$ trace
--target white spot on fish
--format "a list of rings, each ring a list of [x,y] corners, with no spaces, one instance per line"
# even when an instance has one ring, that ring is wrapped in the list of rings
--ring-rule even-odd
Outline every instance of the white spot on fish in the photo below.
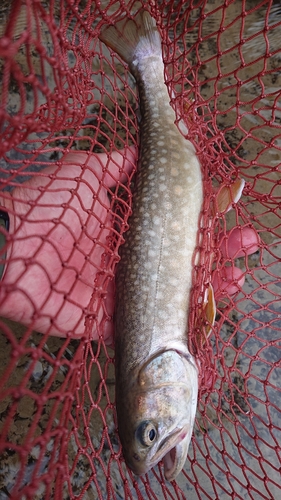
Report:
[[[177,221],[173,221],[171,225],[171,227],[173,230],[180,231],[182,228],[181,224]]]
[[[160,225],[161,221],[161,218],[158,216],[153,216],[152,220],[154,224],[159,225]]]
[[[162,192],[166,190],[167,188],[166,184],[162,183],[163,184],[159,184],[159,190]]]
[[[164,144],[164,141],[160,141],[162,140],[158,141],[157,140],[157,145],[160,146],[164,146],[165,142]]]
[[[179,283],[178,279],[172,276],[170,276],[168,280],[170,285],[171,285],[175,287],[177,287]],[[172,305],[170,304],[168,304],[168,307]]]
[[[178,317],[179,319],[183,319],[185,318],[185,314],[186,314],[184,310],[180,309],[177,310]]]
[[[185,141],[185,153],[190,155],[191,151],[193,153],[195,153],[195,148],[193,144],[189,141]],[[193,157],[193,161],[197,161],[197,160],[196,156],[194,159]]]
[[[178,127],[181,132],[185,135],[189,134],[188,133],[188,129],[187,127],[183,121],[184,120],[180,120],[178,124]]]
[[[149,249],[148,252],[148,256],[151,257],[155,257],[157,252],[153,249]]]
[[[171,241],[167,238],[165,239],[164,239],[163,243],[163,247],[169,247],[171,245]]]
[[[168,312],[167,312],[164,310],[159,309],[158,313],[158,317],[162,320],[167,320],[169,319],[169,315]]]
[[[183,301],[183,297],[181,293],[176,293],[175,292],[174,297],[175,302],[178,302],[179,303]]]
[[[161,160],[159,160],[162,164],[167,163],[167,159],[163,157],[161,158],[159,159]]]
[[[183,191],[183,190],[182,186],[178,185],[177,184],[174,188],[174,193],[179,196],[182,195]]]

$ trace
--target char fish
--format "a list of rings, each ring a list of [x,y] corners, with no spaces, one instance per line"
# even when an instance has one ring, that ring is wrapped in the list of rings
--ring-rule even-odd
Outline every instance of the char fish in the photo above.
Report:
[[[101,30],[100,39],[126,62],[138,85],[141,116],[140,131],[141,138],[139,163],[128,230],[125,234],[125,241],[120,250],[121,259],[117,266],[116,285],[115,339],[116,355],[116,403],[119,434],[126,463],[136,475],[144,474],[163,459],[166,480],[173,480],[184,466],[193,429],[197,404],[198,382],[198,372],[195,360],[188,350],[188,312],[192,279],[193,261],[199,217],[202,203],[202,184],[201,169],[192,143],[184,138],[175,124],[175,116],[164,80],[164,69],[161,46],[161,39],[154,20],[146,10],[140,10],[134,19],[124,19],[114,25],[106,26]]]

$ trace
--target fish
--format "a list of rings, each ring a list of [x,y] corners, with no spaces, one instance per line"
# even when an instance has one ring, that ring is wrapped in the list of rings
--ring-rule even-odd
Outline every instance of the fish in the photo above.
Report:
[[[194,426],[198,393],[198,367],[195,358],[188,348],[188,315],[194,265],[193,258],[197,242],[197,234],[203,196],[201,167],[193,144],[183,136],[175,122],[176,118],[165,82],[161,43],[161,38],[154,19],[147,10],[141,8],[133,18],[122,19],[114,24],[102,26],[99,39],[121,57],[136,80],[139,96],[140,116],[140,148],[139,161],[133,193],[132,212],[128,220],[129,227],[124,236],[125,241],[119,249],[120,260],[116,272],[115,341],[116,406],[118,431],[126,464],[137,475],[143,475],[162,460],[166,480],[173,481],[185,464]]]

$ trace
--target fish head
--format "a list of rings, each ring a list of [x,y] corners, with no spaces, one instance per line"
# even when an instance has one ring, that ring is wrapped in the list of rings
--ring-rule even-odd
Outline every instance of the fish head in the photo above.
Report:
[[[177,351],[171,350],[154,356],[139,370],[138,375],[133,382],[125,400],[117,404],[118,422],[118,428],[124,456],[126,463],[137,476],[146,473],[160,461],[163,460],[165,478],[170,481],[178,475],[185,463],[192,434],[197,404],[198,382],[198,370],[191,355],[183,355]]]

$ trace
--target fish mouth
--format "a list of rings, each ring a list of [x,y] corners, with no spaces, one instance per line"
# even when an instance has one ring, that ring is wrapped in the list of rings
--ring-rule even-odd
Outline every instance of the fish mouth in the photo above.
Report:
[[[179,443],[171,449],[166,454],[163,458],[164,468],[164,474],[167,481],[171,481],[175,479],[182,469],[185,463],[187,456],[189,441],[185,440]]]
[[[187,456],[188,449],[190,441],[190,430],[189,426],[179,430],[162,443],[155,457],[155,463],[162,459],[164,466],[164,473],[166,480],[171,481],[175,479],[182,469],[185,463]]]

